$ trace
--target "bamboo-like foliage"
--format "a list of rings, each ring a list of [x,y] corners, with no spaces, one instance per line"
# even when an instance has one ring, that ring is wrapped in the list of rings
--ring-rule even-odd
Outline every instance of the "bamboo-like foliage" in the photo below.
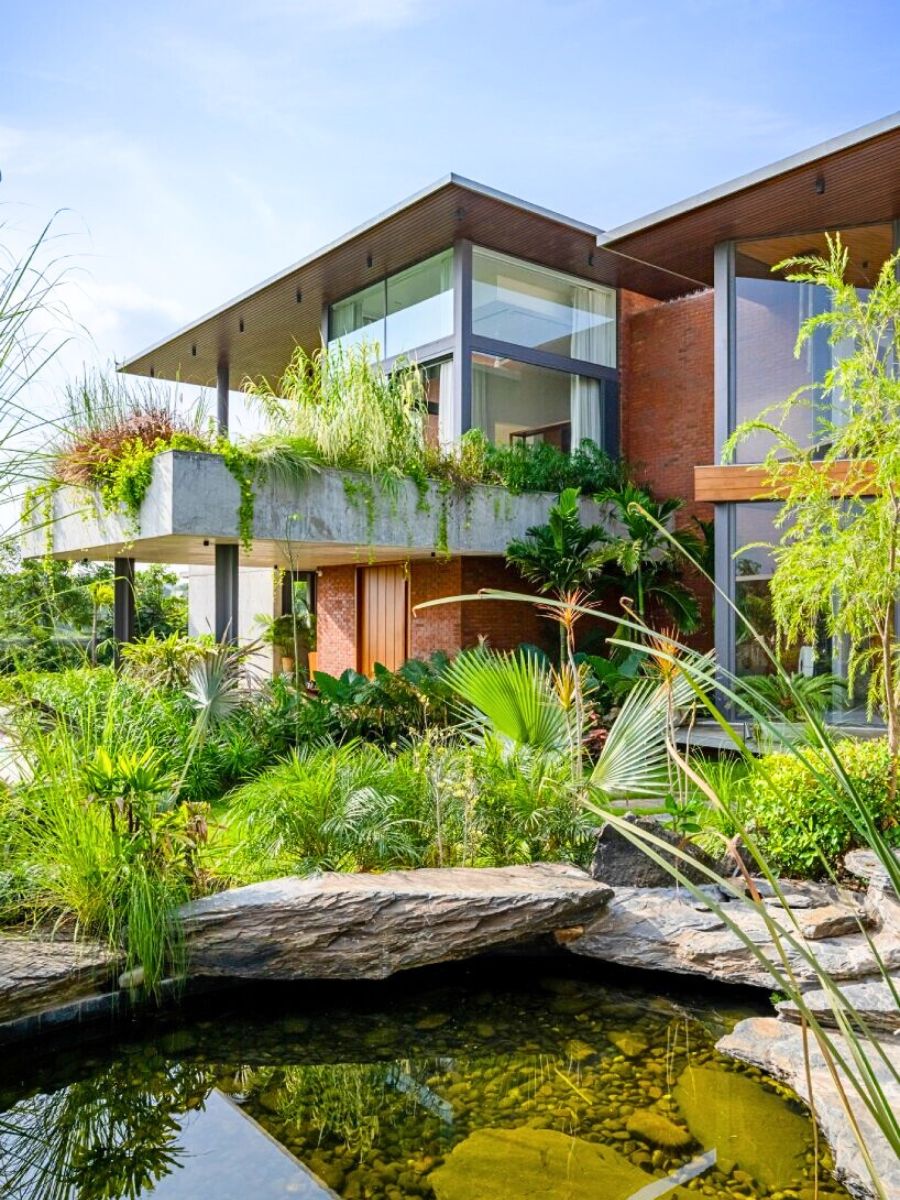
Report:
[[[824,378],[802,388],[737,429],[724,449],[730,456],[743,439],[762,431],[772,440],[765,462],[767,484],[783,502],[775,525],[782,531],[778,543],[768,547],[776,563],[771,588],[774,618],[783,642],[817,642],[823,622],[830,636],[850,640],[849,682],[868,673],[870,714],[878,706],[884,713],[892,755],[900,757],[900,653],[895,614],[900,585],[900,378],[896,369],[900,353],[900,253],[886,260],[871,291],[861,292],[848,279],[848,252],[838,235],[828,239],[828,254],[794,257],[775,266],[790,281],[827,289],[831,299],[830,309],[803,322],[796,344],[797,356],[822,332],[839,352]],[[790,415],[803,408],[815,409],[816,428],[810,444],[801,443],[789,433]],[[832,417],[822,415],[823,401],[829,401]]]

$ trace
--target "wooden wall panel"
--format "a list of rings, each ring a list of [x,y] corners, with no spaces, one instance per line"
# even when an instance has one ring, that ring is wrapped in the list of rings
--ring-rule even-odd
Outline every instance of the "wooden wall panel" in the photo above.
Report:
[[[694,468],[694,501],[717,502],[733,502],[772,499],[779,499],[779,493],[767,484],[768,473],[765,467],[756,464],[750,465],[698,466]],[[835,495],[863,495],[872,494],[867,478],[872,470],[865,461],[843,462],[831,464],[829,474],[833,482]],[[853,477],[852,481],[847,480],[852,471]]]
[[[409,600],[407,578],[403,566],[390,564],[360,568],[359,589],[359,671],[371,677],[376,662],[392,670],[399,668],[407,658]]]

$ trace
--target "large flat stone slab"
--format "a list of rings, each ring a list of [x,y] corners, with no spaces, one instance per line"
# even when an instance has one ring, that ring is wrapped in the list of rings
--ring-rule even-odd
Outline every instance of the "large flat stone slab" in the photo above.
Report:
[[[847,984],[841,988],[841,996],[849,1018],[872,1034],[886,1033],[900,1035],[900,973],[894,972],[888,978],[880,977]],[[803,994],[803,1003],[822,1025],[832,1028],[838,1027],[830,995],[824,989],[813,989]],[[796,1004],[790,1000],[781,1002],[775,1006],[786,1020],[800,1022],[800,1011]]]
[[[427,869],[369,874],[326,874],[306,878],[289,877],[238,888],[193,902],[180,910],[192,974],[262,979],[378,979],[406,969],[469,957],[504,945],[584,924],[600,914],[613,892],[576,867],[552,864],[530,864],[522,867]]]
[[[731,1033],[718,1042],[717,1047],[721,1052],[757,1066],[789,1084],[798,1095],[809,1102],[803,1035],[800,1027],[774,1018],[752,1018],[740,1022]],[[811,1035],[808,1040],[810,1074],[817,1121],[834,1152],[837,1176],[853,1194],[865,1197],[875,1196],[875,1190],[830,1071],[814,1039]],[[900,1198],[900,1161],[871,1116],[853,1092],[852,1086],[845,1078],[843,1082],[881,1182],[884,1196]],[[900,1111],[900,1088],[887,1065],[880,1061],[875,1050],[870,1048],[869,1058],[888,1101],[896,1111]],[[896,1071],[900,1071],[900,1046],[882,1042],[882,1048]],[[852,1056],[845,1040],[836,1033],[832,1038],[841,1056],[852,1062]]]
[[[116,971],[118,958],[100,944],[81,942],[41,940],[4,934],[0,936],[0,1022],[21,1018],[72,1002],[103,989]]]
[[[630,967],[697,975],[725,982],[773,989],[774,981],[765,964],[756,957],[756,947],[772,962],[779,961],[762,913],[743,900],[716,895],[744,936],[733,931],[716,913],[683,888],[618,888],[610,905],[587,926],[583,935],[566,943],[568,949],[577,954]],[[900,969],[900,924],[894,918],[894,902],[882,895],[877,918],[879,927],[873,934],[864,934],[850,913],[839,925],[836,907],[804,908],[795,914],[799,929],[780,905],[767,902],[767,912],[782,930],[802,939],[835,980],[856,980],[878,973],[879,967],[868,938],[889,969]],[[801,988],[817,986],[817,974],[798,949],[788,946],[788,955]],[[841,936],[824,936],[831,926],[846,930]]]

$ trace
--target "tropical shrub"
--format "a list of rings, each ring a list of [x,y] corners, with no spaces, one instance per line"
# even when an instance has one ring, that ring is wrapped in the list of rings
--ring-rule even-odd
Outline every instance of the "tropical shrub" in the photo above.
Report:
[[[56,481],[96,490],[109,511],[122,511],[135,520],[152,478],[153,459],[160,453],[174,449],[202,451],[212,449],[212,439],[203,430],[204,413],[198,409],[191,415],[184,412],[174,395],[167,397],[156,386],[127,384],[119,377],[93,373],[68,389],[68,412],[64,418],[65,436],[54,457],[53,476]]]
[[[787,675],[775,673],[768,675],[749,675],[740,678],[738,690],[739,695],[745,695],[781,714],[788,721],[804,721],[809,712],[820,717],[835,704],[835,696],[846,692],[846,681],[830,673],[808,676],[798,673]]]
[[[746,823],[759,839],[770,866],[787,875],[818,878],[837,865],[841,855],[861,841],[858,821],[849,807],[835,803],[833,781],[818,779],[802,757],[789,753],[765,754],[744,782],[744,810]],[[890,842],[900,844],[900,802],[890,796],[891,757],[886,739],[858,740],[846,738],[835,743],[835,751],[859,800]]]
[[[336,741],[352,738],[362,738],[384,746],[395,744],[429,728],[446,726],[450,720],[453,692],[444,675],[448,660],[444,653],[435,653],[428,661],[411,659],[393,673],[381,664],[375,664],[372,679],[348,668],[338,678],[325,672],[315,672],[314,682],[317,695],[308,699],[307,704],[320,707],[322,723]]]

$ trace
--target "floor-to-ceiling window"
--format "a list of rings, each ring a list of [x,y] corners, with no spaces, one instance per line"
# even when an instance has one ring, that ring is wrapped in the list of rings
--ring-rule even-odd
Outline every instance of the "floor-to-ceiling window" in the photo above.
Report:
[[[482,429],[496,444],[547,442],[567,450],[587,438],[615,453],[617,401],[616,368],[616,295],[615,290],[475,246],[472,252],[472,287],[471,426]]]
[[[728,272],[717,276],[716,285],[728,294],[729,363],[727,392],[719,395],[720,428],[726,435],[748,420],[763,419],[779,426],[802,448],[828,445],[831,430],[842,422],[841,395],[827,394],[820,388],[829,370],[854,346],[830,340],[824,327],[797,349],[797,336],[804,321],[828,309],[830,299],[826,289],[785,279],[786,270],[772,268],[793,256],[828,253],[824,232],[739,242],[719,262],[729,262]],[[830,673],[846,680],[847,646],[823,634],[806,644],[787,645],[777,637],[770,587],[775,561],[766,544],[778,543],[785,532],[774,524],[781,506],[777,502],[753,501],[717,506],[717,538],[723,538],[725,552],[719,556],[718,583],[734,600],[739,614],[747,619],[787,670],[807,675]],[[769,673],[772,662],[740,619],[724,604],[717,607],[717,644],[724,666],[741,676]],[[873,225],[840,232],[849,257],[849,277],[863,295],[895,247],[891,225]],[[850,696],[834,689],[833,720],[864,721],[864,679]],[[759,429],[737,446],[736,459],[739,463],[760,463],[773,445],[772,433]],[[801,393],[804,399],[785,412],[779,409],[791,395]]]
[[[370,286],[330,306],[328,321],[328,345],[346,348],[364,343],[369,346],[378,358],[390,359],[451,336],[453,331],[453,250],[448,249]]]

